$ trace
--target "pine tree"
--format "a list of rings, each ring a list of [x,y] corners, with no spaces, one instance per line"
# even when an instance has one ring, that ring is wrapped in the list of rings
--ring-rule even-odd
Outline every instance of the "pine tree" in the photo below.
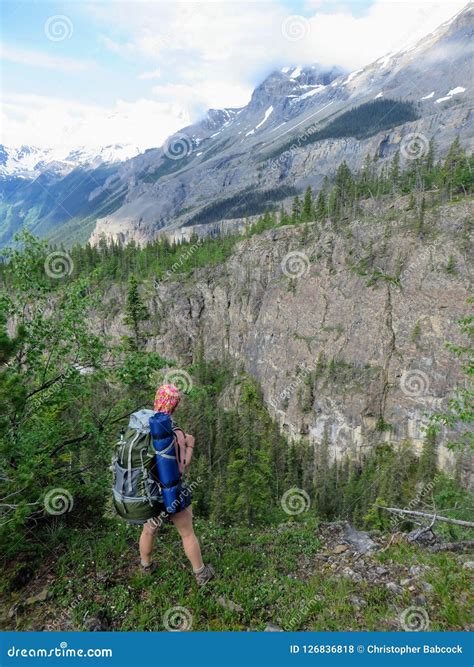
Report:
[[[292,218],[291,220],[293,224],[295,224],[300,221],[301,211],[301,203],[300,198],[296,195],[293,200],[292,209]]]
[[[315,216],[317,220],[325,220],[327,213],[327,206],[325,194],[323,190],[319,191],[317,199],[315,209]]]
[[[305,192],[303,204],[302,215],[302,220],[306,222],[312,220],[312,190],[310,186],[308,186]]]
[[[318,514],[324,517],[328,517],[330,513],[330,507],[331,501],[330,496],[329,475],[330,471],[329,456],[329,447],[330,443],[327,428],[325,428],[321,442],[315,451],[315,462],[313,484],[314,482],[314,492],[316,503],[316,507]]]
[[[353,198],[353,191],[354,183],[352,174],[346,162],[344,160],[339,166],[336,173],[335,186],[338,190],[341,208],[342,209],[351,203]]]
[[[419,460],[417,474],[418,480],[425,483],[433,480],[437,472],[437,454],[436,431],[434,428],[428,428],[425,437],[421,454]]]
[[[125,339],[129,347],[133,351],[138,351],[143,346],[144,340],[144,335],[141,331],[141,323],[149,319],[150,315],[146,306],[142,300],[139,291],[139,284],[136,278],[132,275],[129,281],[129,286],[124,320],[124,324],[132,328],[133,336]]]
[[[391,189],[393,193],[398,192],[400,184],[400,153],[401,152],[397,151],[394,156],[391,163],[390,168],[389,176],[391,183]]]
[[[466,191],[464,183],[465,179],[465,171],[467,164],[464,150],[460,143],[458,136],[451,145],[445,160],[442,171],[443,184],[451,199],[455,193],[461,190]]]
[[[424,233],[424,226],[426,210],[426,200],[424,195],[423,194],[422,198],[419,211],[418,220],[418,227],[417,231],[421,239],[423,237]]]
[[[10,337],[7,330],[7,320],[6,307],[0,303],[0,436],[8,427],[9,420],[14,420],[14,415],[23,408],[27,393],[26,386],[21,381],[21,375],[16,371],[14,366],[8,363],[20,349],[25,336],[24,326],[20,326],[14,338]]]
[[[333,223],[336,223],[341,217],[341,200],[339,188],[333,187],[330,193],[328,203],[328,209],[330,218]]]

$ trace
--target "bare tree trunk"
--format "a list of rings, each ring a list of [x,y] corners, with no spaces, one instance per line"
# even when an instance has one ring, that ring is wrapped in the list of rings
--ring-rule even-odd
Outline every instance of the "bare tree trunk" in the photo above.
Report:
[[[424,512],[399,508],[387,507],[377,505],[378,508],[397,514],[422,517],[428,519],[445,522],[450,524],[463,526],[466,527],[474,528],[474,522],[471,522],[462,520],[454,519]]]

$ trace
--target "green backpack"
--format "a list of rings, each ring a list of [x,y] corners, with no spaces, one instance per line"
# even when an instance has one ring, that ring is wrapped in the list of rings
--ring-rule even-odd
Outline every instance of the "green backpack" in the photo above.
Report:
[[[131,523],[141,524],[153,517],[158,516],[163,509],[161,490],[155,471],[155,453],[149,427],[149,418],[153,416],[153,411],[143,409],[132,414],[127,429],[121,435],[117,443],[112,461],[113,479],[113,504],[119,516]]]

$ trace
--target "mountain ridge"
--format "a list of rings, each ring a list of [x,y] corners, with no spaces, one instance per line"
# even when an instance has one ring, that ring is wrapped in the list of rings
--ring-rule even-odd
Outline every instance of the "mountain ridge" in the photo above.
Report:
[[[249,189],[263,193],[284,187],[302,191],[309,185],[317,191],[325,176],[333,174],[343,159],[352,167],[358,166],[368,153],[378,156],[381,165],[403,147],[413,134],[420,134],[427,141],[434,135],[441,155],[457,136],[469,152],[474,146],[472,116],[473,101],[471,60],[474,13],[470,3],[454,17],[417,43],[394,54],[388,54],[363,68],[350,72],[333,67],[291,65],[272,72],[254,91],[248,104],[242,108],[210,109],[204,118],[169,137],[162,147],[149,149],[123,162],[98,164],[91,169],[79,164],[62,179],[48,172],[45,178],[47,193],[37,191],[34,184],[3,178],[4,194],[0,209],[0,246],[8,243],[16,231],[26,224],[36,233],[56,241],[98,243],[100,239],[145,243],[163,232],[174,238],[187,235],[186,229],[208,204],[238,198],[245,199]],[[314,134],[348,111],[379,99],[415,105],[419,117],[390,127],[375,127],[372,136],[359,139],[355,136],[335,137],[304,144],[304,137]],[[232,218],[223,210],[221,222]]]

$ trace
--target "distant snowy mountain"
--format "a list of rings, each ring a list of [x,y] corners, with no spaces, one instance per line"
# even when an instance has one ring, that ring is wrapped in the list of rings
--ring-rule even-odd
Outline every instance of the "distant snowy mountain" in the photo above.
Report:
[[[94,149],[80,147],[75,149],[49,148],[40,148],[32,146],[8,147],[0,145],[0,176],[14,176],[26,178],[35,178],[45,171],[64,176],[74,169],[79,166],[93,168],[105,163],[114,163],[124,161],[138,155],[140,151],[135,146],[115,144]]]

